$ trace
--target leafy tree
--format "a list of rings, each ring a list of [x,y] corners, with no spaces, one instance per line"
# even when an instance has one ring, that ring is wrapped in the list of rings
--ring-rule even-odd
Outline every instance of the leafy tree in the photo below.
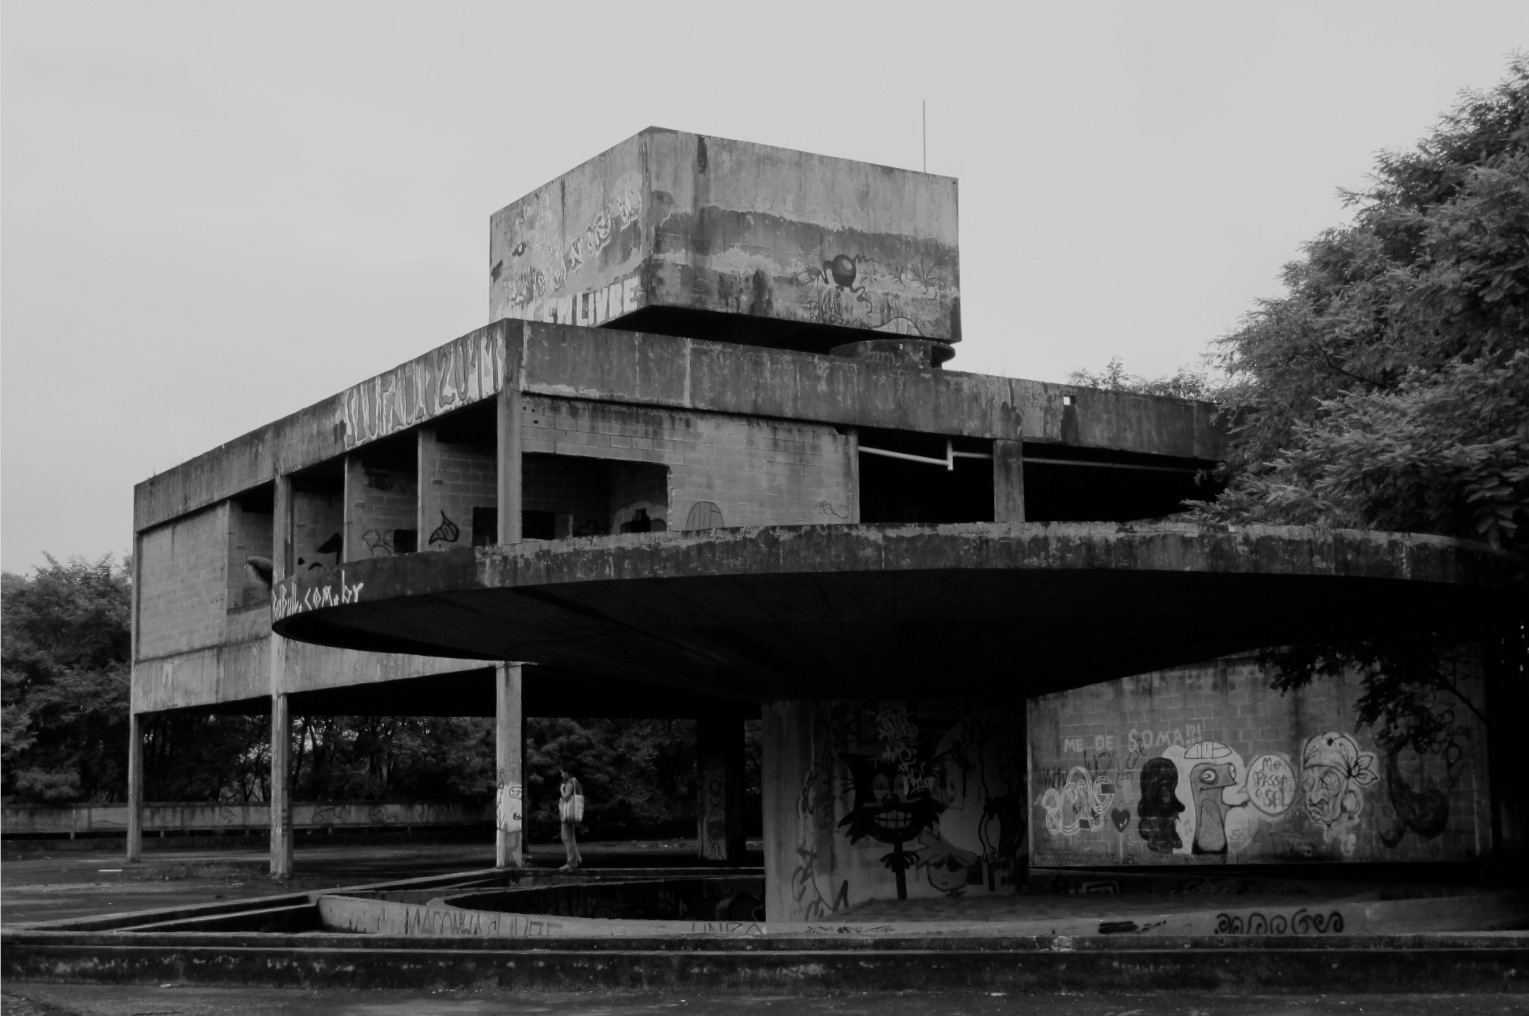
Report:
[[[6,796],[28,801],[117,800],[125,792],[129,686],[130,600],[128,569],[106,556],[92,563],[76,557],[63,564],[51,557],[29,577],[6,573],[0,579],[0,609],[3,613],[3,630],[0,634],[0,702],[3,706],[3,737],[0,741],[4,770],[0,783]]]
[[[1490,93],[1467,93],[1414,150],[1380,155],[1370,187],[1346,195],[1354,220],[1316,236],[1284,271],[1286,295],[1262,301],[1240,328],[1220,342],[1218,361],[1229,383],[1217,393],[1231,424],[1226,491],[1215,501],[1195,506],[1189,517],[1203,522],[1295,524],[1422,532],[1478,540],[1523,556],[1529,545],[1529,62],[1517,57],[1504,81]],[[1353,641],[1270,653],[1278,687],[1298,687],[1316,675],[1355,665],[1368,677],[1359,710],[1361,723],[1378,723],[1383,741],[1426,751],[1459,711],[1481,713],[1454,683],[1455,644],[1447,632],[1381,641]]]

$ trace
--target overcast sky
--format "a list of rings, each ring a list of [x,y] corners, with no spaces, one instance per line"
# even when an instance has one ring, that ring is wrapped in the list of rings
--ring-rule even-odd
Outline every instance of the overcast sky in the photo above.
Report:
[[[1510,52],[1529,43],[1529,3],[1096,3],[740,4],[441,2],[83,3],[7,0],[0,10],[0,459],[0,565],[15,572],[55,557],[127,551],[133,483],[487,323],[489,214],[649,124],[916,169],[922,167],[920,101],[928,100],[927,170],[959,177],[963,341],[950,368],[1053,380],[1120,355],[1131,371],[1154,376],[1191,363],[1262,296],[1278,295],[1278,271],[1316,231],[1345,219],[1337,188],[1363,186],[1377,150],[1411,146],[1466,87],[1487,88],[1502,78]]]

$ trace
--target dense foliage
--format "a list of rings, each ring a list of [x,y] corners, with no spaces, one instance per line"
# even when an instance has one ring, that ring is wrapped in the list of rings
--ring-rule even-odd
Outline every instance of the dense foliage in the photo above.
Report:
[[[0,608],[4,614],[0,635],[0,703],[3,707],[3,729],[0,733],[1,785],[6,796],[35,801],[110,800],[122,797],[126,782],[129,673],[129,580],[127,570],[107,557],[92,563],[76,558],[62,564],[50,557],[30,578],[7,573],[0,577]]]

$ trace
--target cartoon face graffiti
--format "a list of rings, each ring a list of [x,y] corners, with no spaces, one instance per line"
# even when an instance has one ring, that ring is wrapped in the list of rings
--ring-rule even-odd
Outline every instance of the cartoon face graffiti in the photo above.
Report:
[[[1224,744],[1212,741],[1200,741],[1184,750],[1183,760],[1190,766],[1189,783],[1194,797],[1196,822],[1193,852],[1197,854],[1225,854],[1227,850],[1226,817],[1229,809],[1246,804],[1249,796],[1243,786],[1245,771],[1240,755]]]
[[[1331,730],[1308,739],[1303,751],[1301,781],[1304,807],[1310,820],[1324,829],[1324,841],[1338,840],[1343,853],[1351,854],[1355,847],[1355,832],[1363,806],[1363,789],[1378,780],[1375,753],[1362,751],[1352,736]]]
[[[924,830],[933,827],[944,806],[935,800],[927,788],[913,788],[907,775],[896,762],[876,759],[862,755],[843,755],[843,760],[850,770],[854,781],[854,807],[839,824],[847,831],[852,843],[866,837],[885,843],[895,845],[915,839]]]

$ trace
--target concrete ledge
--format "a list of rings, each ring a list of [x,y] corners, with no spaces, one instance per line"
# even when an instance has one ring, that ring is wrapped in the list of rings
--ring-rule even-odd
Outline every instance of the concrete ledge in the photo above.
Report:
[[[703,989],[715,991],[846,991],[966,988],[1024,991],[1238,991],[1272,993],[1308,992],[1319,983],[1325,991],[1364,993],[1517,991],[1529,970],[1529,936],[1488,934],[1316,937],[1163,937],[1148,941],[1107,936],[1053,936],[946,939],[900,936],[866,940],[844,938],[628,939],[543,943],[361,936],[204,934],[72,935],[54,932],[0,933],[0,971],[6,979],[53,982],[229,984],[315,988],[491,988],[524,990]]]

